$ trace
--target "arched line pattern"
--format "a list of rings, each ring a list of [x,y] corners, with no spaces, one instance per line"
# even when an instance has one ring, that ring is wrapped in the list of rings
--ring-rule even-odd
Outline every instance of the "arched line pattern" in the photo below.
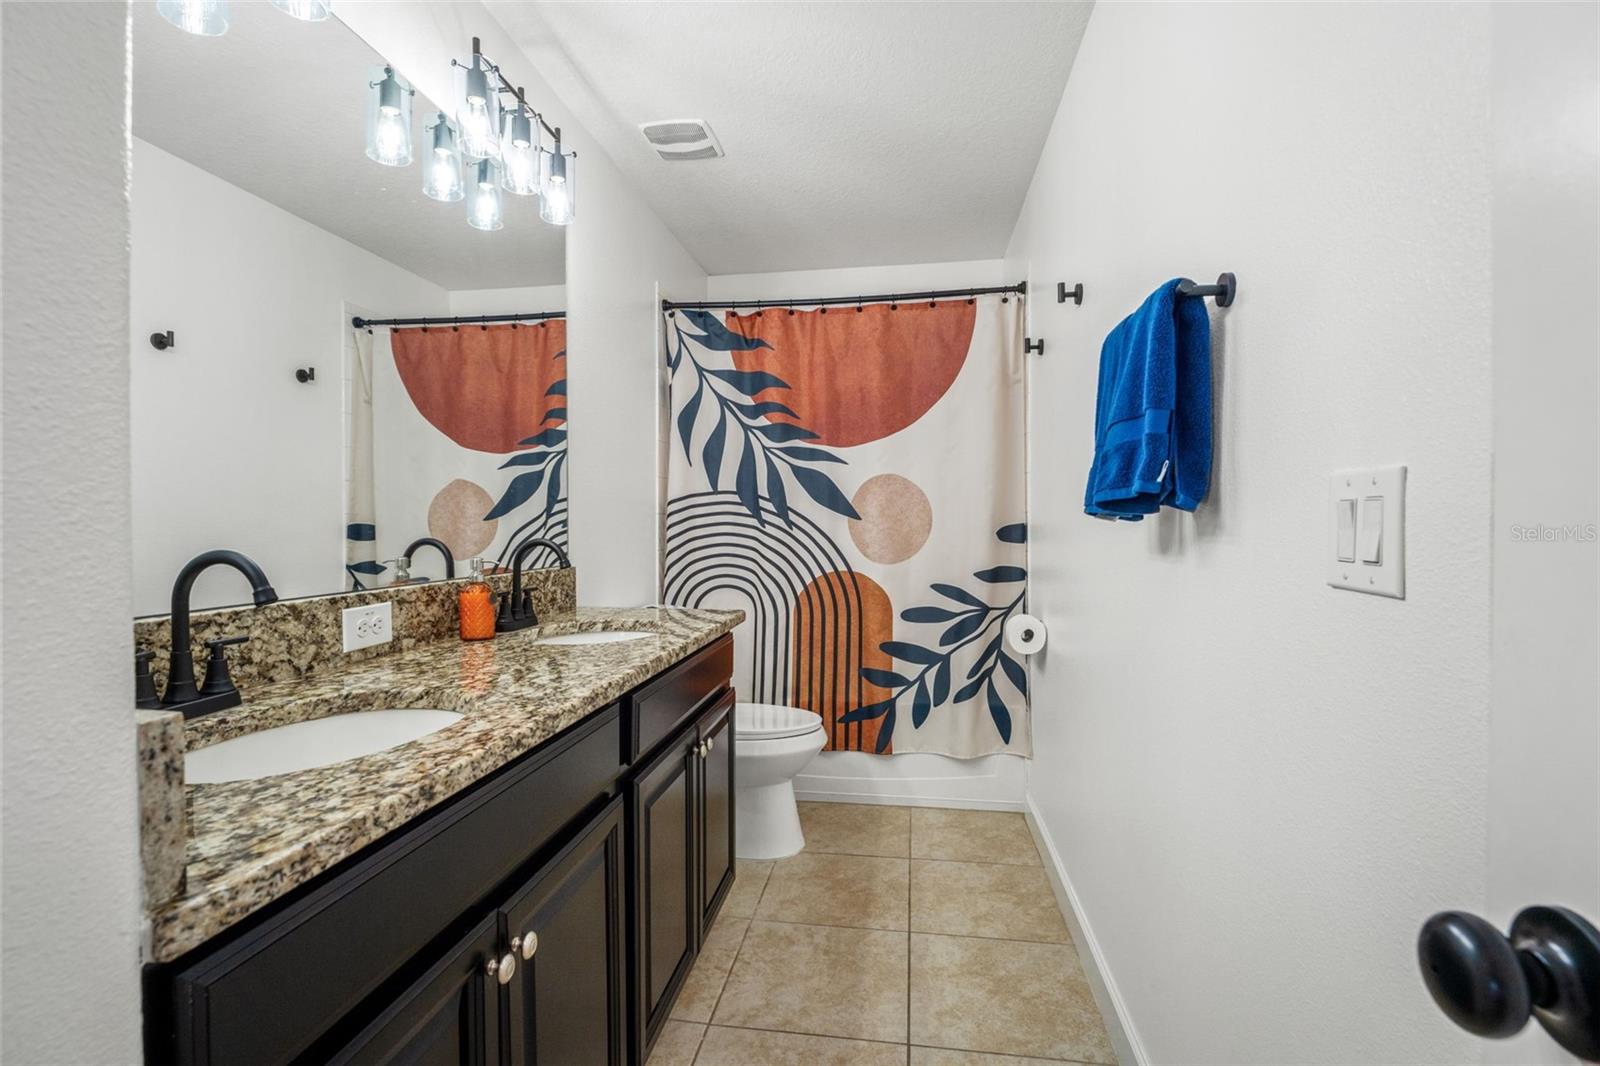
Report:
[[[786,522],[762,499],[763,524],[759,524],[733,492],[704,492],[672,498],[667,508],[664,602],[690,607],[701,606],[718,590],[733,591],[750,604],[757,643],[753,656],[751,696],[758,701],[785,702],[819,711],[828,722],[862,700],[861,666],[863,633],[860,590],[853,566],[829,535],[807,516],[791,508]],[[789,630],[797,617],[806,623],[806,647],[827,650],[822,656],[796,657],[798,642]],[[837,728],[860,733],[860,725]]]
[[[511,562],[509,556],[512,547],[531,536],[548,538],[568,549],[568,507],[566,497],[561,497],[551,511],[540,513],[522,524],[506,541],[497,559],[499,565],[510,566]],[[541,547],[533,552],[524,563],[524,569],[552,567],[558,564],[558,559],[550,549]]]

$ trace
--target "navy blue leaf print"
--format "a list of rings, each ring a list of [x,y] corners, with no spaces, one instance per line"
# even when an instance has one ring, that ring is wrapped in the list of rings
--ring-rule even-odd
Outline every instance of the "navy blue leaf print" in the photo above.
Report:
[[[986,614],[979,612],[975,612],[961,617],[944,631],[939,640],[941,648],[954,644],[971,635],[981,627],[986,619]]]
[[[376,538],[375,523],[349,523],[347,527],[346,539],[361,541],[374,541]]]
[[[719,409],[717,425],[707,439],[703,452],[703,460],[710,487],[714,491],[719,491],[719,483],[726,429],[726,415]]]
[[[859,519],[860,515],[831,479],[819,471],[804,467],[792,466],[791,471],[795,479],[816,503],[850,519]]]
[[[989,583],[1006,583],[1026,580],[1027,573],[1024,568],[1016,566],[998,566],[977,572],[973,575],[979,580]]]
[[[690,450],[692,431],[694,426],[704,390],[703,381],[697,379],[696,389],[692,397],[684,406],[678,417],[678,427],[687,461],[692,468],[693,460]]]
[[[936,651],[913,644],[899,641],[886,641],[879,645],[881,651],[903,661],[926,665],[940,662],[943,657]]]
[[[932,692],[933,700],[936,705],[944,704],[949,695],[950,677],[950,659],[946,656],[940,662],[935,672]]]
[[[745,351],[772,347],[767,342],[758,338],[747,338],[728,330],[715,314],[700,310],[680,309],[680,313],[696,328],[706,335],[695,339],[707,349],[719,351]]]
[[[912,708],[912,719],[914,728],[920,728],[928,716],[931,706],[930,695],[925,681],[919,681]]]
[[[892,704],[878,733],[875,749],[875,754],[881,754],[886,751],[891,741],[896,718],[896,712]]]
[[[789,423],[762,423],[752,427],[768,439],[780,443],[798,440],[808,440],[817,438],[818,434],[803,427]]]
[[[567,396],[567,384],[566,379],[557,380],[547,388],[545,396]]]
[[[483,521],[490,521],[503,516],[530,499],[544,478],[544,469],[518,475],[512,479],[498,503],[484,516]]]
[[[768,455],[765,459],[766,467],[768,496],[775,512],[782,521],[789,523],[789,513],[786,492],[778,464]]]
[[[376,561],[366,560],[347,564],[347,569],[354,572],[369,575],[375,575],[383,573],[387,568],[385,564]]]
[[[741,502],[756,520],[758,525],[764,524],[761,512],[755,453],[750,439],[747,435],[744,439],[744,445],[736,471],[735,490]]]
[[[774,375],[763,371],[745,371],[722,369],[709,369],[706,373],[727,382],[747,396],[752,397],[767,389],[789,389],[788,384]]]
[[[844,459],[830,452],[817,448],[798,445],[793,445],[777,449],[781,454],[800,461],[815,462],[846,463]]]
[[[547,515],[554,511],[560,498],[560,483],[565,460],[564,454],[560,459],[549,467],[549,482],[546,497],[545,511]]]
[[[1025,669],[1009,655],[1001,652],[999,656],[999,662],[1001,667],[1014,686],[1025,696],[1027,692],[1027,677]]]
[[[868,683],[883,688],[902,688],[910,684],[910,680],[902,675],[891,670],[887,670],[870,667],[861,667],[860,672],[861,678]]]
[[[996,533],[996,539],[1006,543],[1027,543],[1027,523],[1015,523],[1001,527]]]
[[[982,675],[970,681],[956,693],[953,702],[957,704],[965,703],[974,697],[987,679],[987,675]]]
[[[541,419],[541,424],[550,421],[565,421],[567,417],[567,409],[564,407],[555,407],[546,411],[544,415]]]
[[[969,670],[967,675],[968,679],[974,677],[987,665],[988,661],[999,649],[1001,641],[1001,635],[996,635],[988,644]]]
[[[797,413],[784,404],[774,401],[763,401],[755,403],[735,403],[734,405],[741,413],[750,418],[764,417],[773,414],[780,414],[797,417]]]
[[[1009,745],[1011,738],[1012,726],[1010,714],[1003,700],[999,695],[991,680],[987,690],[987,699],[989,712],[1003,741]]]
[[[965,590],[953,585],[942,583],[935,583],[929,586],[934,591],[951,599],[971,607],[988,609],[988,605],[985,601]]]
[[[896,701],[892,698],[856,708],[846,712],[839,717],[838,721],[842,724],[851,724],[883,717],[891,708]]]
[[[500,465],[499,469],[530,466],[535,467],[541,467],[561,453],[546,451],[543,452],[527,452],[517,453],[509,457],[505,462]]]
[[[945,622],[957,617],[957,613],[939,607],[927,606],[918,606],[905,609],[901,613],[901,617],[904,621],[916,623],[930,623]]]
[[[532,437],[519,441],[519,445],[550,447],[557,445],[565,441],[567,436],[567,430],[551,427]]]

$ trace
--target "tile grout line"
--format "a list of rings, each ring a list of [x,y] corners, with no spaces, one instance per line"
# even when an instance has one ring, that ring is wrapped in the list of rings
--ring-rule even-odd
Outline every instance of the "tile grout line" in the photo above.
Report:
[[[1037,940],[1018,937],[1004,937],[963,932],[951,932],[938,930],[889,928],[876,926],[844,925],[814,921],[797,921],[759,917],[748,919],[753,922],[866,932],[894,932],[930,936],[936,936],[1055,947],[1077,947],[1068,934],[1068,940]]]

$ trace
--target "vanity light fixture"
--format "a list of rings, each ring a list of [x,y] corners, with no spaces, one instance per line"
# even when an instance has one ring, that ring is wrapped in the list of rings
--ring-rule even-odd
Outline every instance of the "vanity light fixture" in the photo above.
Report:
[[[470,163],[469,170],[472,177],[467,192],[468,222],[473,228],[486,231],[499,230],[504,226],[500,168],[499,163],[491,159],[483,159]]]
[[[387,166],[408,166],[412,160],[412,99],[415,91],[400,79],[391,67],[386,66],[373,72],[374,80],[369,81],[366,133],[366,154],[370,159]]]
[[[217,36],[226,32],[230,22],[227,0],[158,0],[156,7],[159,14],[172,24],[188,33],[204,36]]]
[[[505,190],[517,195],[526,196],[539,194],[540,182],[538,156],[540,149],[534,117],[526,104],[523,89],[518,87],[515,105],[503,114],[500,150],[502,165],[502,183]]]
[[[498,93],[490,88],[490,70],[482,56],[475,49],[470,66],[456,63],[456,117],[459,134],[459,146],[463,155],[470,159],[498,159],[500,151],[500,106]]]
[[[552,148],[539,150],[541,195],[540,216],[546,223],[563,226],[572,223],[575,212],[575,153],[563,153],[559,131],[557,129]]]
[[[423,190],[428,197],[443,202],[454,202],[464,199],[461,162],[455,128],[443,111],[437,113],[434,125],[424,128],[429,137],[430,149],[424,163]]]
[[[328,19],[332,13],[332,0],[272,0],[272,6],[298,20],[310,22],[319,22]]]

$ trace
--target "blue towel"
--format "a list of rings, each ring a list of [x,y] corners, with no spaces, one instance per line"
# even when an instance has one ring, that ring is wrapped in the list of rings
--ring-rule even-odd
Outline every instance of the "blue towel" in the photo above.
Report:
[[[1207,495],[1212,458],[1212,408],[1209,318],[1203,298],[1177,296],[1179,278],[1162,285],[1108,335],[1102,347],[1096,409],[1096,449],[1085,492],[1085,512],[1099,517],[1137,521],[1166,505],[1192,512]]]

